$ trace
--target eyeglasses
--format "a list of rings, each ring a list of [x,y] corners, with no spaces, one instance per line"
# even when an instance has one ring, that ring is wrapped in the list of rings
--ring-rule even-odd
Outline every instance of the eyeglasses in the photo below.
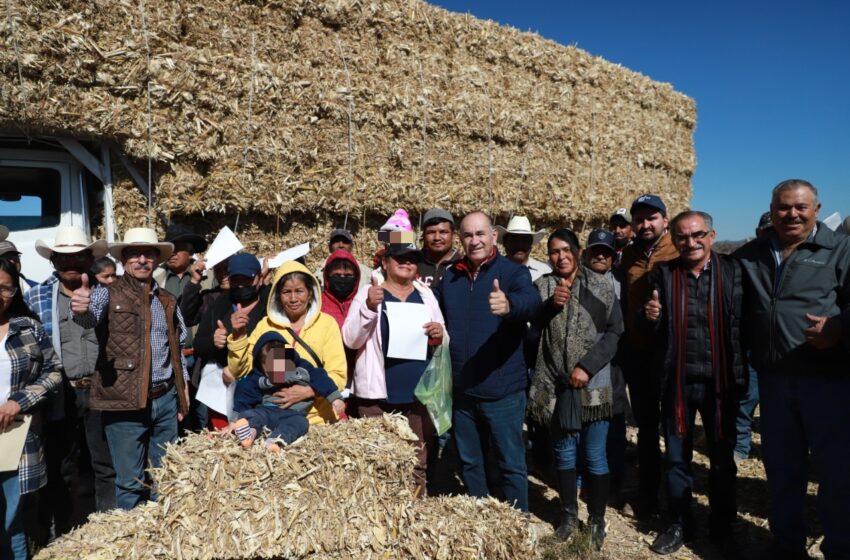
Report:
[[[18,287],[4,286],[0,286],[0,296],[7,298],[11,298],[15,296],[18,291]]]
[[[680,243],[685,242],[689,239],[701,240],[707,237],[712,231],[698,231],[688,234],[672,234],[675,241]]]
[[[83,263],[87,261],[92,255],[87,251],[80,251],[82,252],[70,253],[60,253],[54,252],[52,256],[52,260],[58,262],[72,262]]]
[[[146,260],[155,260],[158,256],[160,252],[156,249],[125,249],[124,253],[124,257],[128,260],[136,260],[143,256],[144,256]]]

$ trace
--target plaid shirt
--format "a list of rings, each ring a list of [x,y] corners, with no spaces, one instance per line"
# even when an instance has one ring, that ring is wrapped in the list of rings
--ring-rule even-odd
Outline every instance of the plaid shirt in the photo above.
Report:
[[[46,485],[47,477],[43,446],[41,440],[41,416],[36,405],[43,401],[49,391],[61,383],[62,375],[62,366],[42,325],[36,320],[26,317],[13,317],[9,323],[9,329],[5,347],[11,361],[11,376],[9,400],[17,402],[20,406],[22,413],[32,413],[33,417],[19,465],[18,473],[22,495],[33,492]]]
[[[52,339],[54,338],[53,327],[53,297],[54,285],[58,283],[58,276],[54,273],[44,282],[31,288],[27,293],[23,295],[24,300],[28,307],[39,317],[48,336]]]
[[[157,296],[159,288],[156,282],[152,282],[152,288],[150,293],[151,319],[151,346],[152,384],[167,382],[174,375],[170,357],[166,317],[164,309]],[[92,327],[100,323],[105,318],[109,302],[109,293],[106,287],[101,284],[91,290],[89,309],[89,313],[85,315],[76,315],[72,318],[80,325],[87,328]],[[187,330],[178,305],[176,311],[178,323],[178,337],[180,349],[186,347],[187,337]],[[184,381],[189,379],[186,360],[180,351]]]

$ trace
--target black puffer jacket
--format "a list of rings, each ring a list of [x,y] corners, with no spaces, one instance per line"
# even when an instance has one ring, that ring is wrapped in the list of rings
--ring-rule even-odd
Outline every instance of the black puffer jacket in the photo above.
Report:
[[[746,391],[748,372],[741,337],[741,323],[742,301],[741,269],[739,263],[731,257],[724,255],[718,255],[721,266],[724,293],[723,298],[725,314],[727,359],[728,387],[736,392],[725,396],[736,399]],[[661,318],[656,327],[656,336],[653,353],[655,364],[655,384],[658,397],[661,398],[671,376],[675,375],[675,350],[673,340],[673,326],[670,320],[672,305],[671,299],[673,270],[683,265],[679,259],[658,264],[651,274],[650,285],[652,290],[658,290],[662,308]]]
[[[756,239],[743,246],[734,255],[740,262],[743,275],[744,303],[744,332],[752,364],[759,374],[780,373],[798,375],[848,375],[850,360],[850,237],[836,234],[819,221],[814,239],[800,244],[786,260],[778,286],[774,288],[776,263],[771,244],[771,235]],[[810,325],[806,318],[806,313],[828,317],[838,316],[842,322],[843,336],[839,343],[826,350],[818,350],[806,342],[805,331]]]

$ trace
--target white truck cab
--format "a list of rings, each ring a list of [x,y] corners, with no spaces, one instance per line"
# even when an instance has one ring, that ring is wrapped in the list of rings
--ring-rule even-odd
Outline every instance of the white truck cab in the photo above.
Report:
[[[10,229],[9,240],[19,249],[23,276],[36,282],[43,282],[54,271],[51,263],[36,253],[34,247],[37,239],[52,242],[59,226],[77,226],[91,235],[93,231],[92,216],[98,214],[93,209],[102,203],[107,241],[114,241],[115,233],[111,189],[110,146],[97,142],[81,142],[71,138],[45,137],[26,138],[0,135],[0,223]]]

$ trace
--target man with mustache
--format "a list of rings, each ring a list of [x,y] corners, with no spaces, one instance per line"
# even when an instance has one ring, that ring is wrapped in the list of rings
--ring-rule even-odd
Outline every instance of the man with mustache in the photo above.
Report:
[[[620,207],[609,217],[608,228],[613,234],[615,239],[615,247],[616,253],[614,261],[614,266],[619,268],[624,249],[631,244],[633,240],[632,223],[632,218],[631,214],[627,208]]]
[[[825,536],[820,547],[826,558],[850,558],[850,518],[845,509],[850,500],[850,429],[850,409],[847,405],[850,382],[850,238],[837,234],[817,219],[821,208],[817,190],[808,180],[792,179],[781,182],[773,189],[770,206],[772,231],[746,244],[734,254],[742,265],[744,290],[743,323],[751,362],[758,374],[761,419],[762,451],[770,497],[769,521],[774,540],[770,558],[807,558],[804,510],[810,461],[819,482],[817,505],[819,520]]]
[[[53,524],[55,536],[60,536],[85,519],[90,512],[80,509],[83,503],[82,489],[94,490],[96,511],[104,511],[115,508],[114,472],[103,432],[100,413],[89,408],[89,392],[98,354],[98,343],[94,328],[84,328],[70,320],[70,302],[73,291],[81,286],[83,273],[89,270],[94,260],[106,254],[107,246],[105,241],[90,242],[88,236],[78,227],[59,227],[53,243],[37,240],[35,246],[37,253],[51,262],[55,271],[46,281],[33,287],[23,297],[27,305],[40,319],[64,368],[63,389],[49,393],[46,408],[48,412],[45,452],[48,471],[48,485],[40,492],[39,520],[48,536]],[[75,403],[75,407],[65,406],[66,401]],[[84,482],[78,489],[74,481]]]
[[[432,288],[443,314],[451,341],[450,348],[454,381],[453,429],[467,493],[475,498],[489,495],[485,471],[485,441],[491,437],[497,453],[505,499],[520,511],[528,511],[528,486],[523,427],[529,378],[523,347],[528,323],[535,315],[542,301],[532,282],[528,269],[500,255],[496,249],[496,232],[489,217],[482,212],[471,212],[460,223],[460,238],[466,257],[447,270],[440,283]]]
[[[659,263],[674,259],[679,256],[667,230],[668,223],[666,206],[659,196],[647,194],[636,198],[630,209],[632,217],[632,228],[636,236],[634,242],[624,249],[620,267],[623,277],[622,297],[625,321],[625,344],[623,348],[623,361],[625,378],[629,389],[632,409],[638,425],[639,494],[635,513],[640,516],[653,513],[657,508],[661,469],[659,438],[660,405],[652,385],[652,341],[646,328],[639,321],[640,311],[650,296],[649,274]]]
[[[146,466],[159,467],[166,443],[177,441],[178,424],[189,411],[188,374],[182,349],[186,342],[186,328],[175,297],[160,287],[152,278],[155,266],[169,257],[173,250],[172,243],[158,241],[155,230],[147,228],[131,228],[125,233],[124,242],[110,244],[109,253],[123,264],[124,275],[108,286],[99,285],[90,290],[86,273],[81,276],[81,286],[72,292],[70,306],[75,323],[83,327],[97,327],[100,352],[91,386],[91,408],[102,411],[102,419],[116,474],[116,501],[119,508],[130,510],[153,495],[144,482]]]
[[[746,385],[747,375],[740,337],[741,295],[741,275],[739,263],[731,258],[711,251],[716,236],[711,215],[697,211],[685,211],[674,217],[671,226],[671,235],[680,255],[677,259],[659,264],[650,275],[651,294],[644,307],[644,317],[655,329],[654,341],[656,365],[653,369],[654,392],[662,403],[662,421],[665,446],[669,525],[655,540],[650,549],[659,554],[671,554],[693,538],[695,527],[691,508],[693,481],[691,466],[696,412],[700,413],[705,432],[710,462],[709,480],[710,536],[724,557],[731,557],[736,549],[731,529],[736,517],[735,484],[736,469],[733,454],[736,437],[735,424],[739,397]]]

